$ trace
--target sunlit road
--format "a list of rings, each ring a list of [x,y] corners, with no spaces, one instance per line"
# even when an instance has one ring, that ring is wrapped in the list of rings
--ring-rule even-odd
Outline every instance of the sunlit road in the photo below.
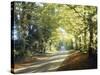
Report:
[[[45,60],[38,62],[33,62],[33,64],[30,64],[30,66],[25,67],[17,69],[14,69],[14,72],[17,73],[29,73],[42,72],[47,72],[54,71],[61,65],[65,58],[73,53],[73,50],[72,52],[70,51],[64,51],[62,52],[60,51],[52,55],[48,58]]]

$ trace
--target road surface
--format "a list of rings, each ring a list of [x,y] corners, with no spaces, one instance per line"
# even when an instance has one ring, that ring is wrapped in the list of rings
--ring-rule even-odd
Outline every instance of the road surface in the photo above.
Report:
[[[73,50],[71,53],[71,49],[70,51],[60,51],[52,55],[48,58],[46,58],[46,59],[42,61],[34,62],[31,64],[29,64],[31,65],[26,67],[15,69],[14,68],[14,73],[18,73],[16,74],[21,73],[29,73],[42,72],[47,72],[56,71],[57,68],[60,67],[60,66],[66,57],[74,53]]]

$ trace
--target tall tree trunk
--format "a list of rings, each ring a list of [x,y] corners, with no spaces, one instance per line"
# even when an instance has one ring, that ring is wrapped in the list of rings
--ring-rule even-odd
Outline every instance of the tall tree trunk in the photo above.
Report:
[[[86,35],[87,37],[86,33],[86,29],[84,32],[84,50],[86,50]]]
[[[92,48],[93,44],[93,27],[92,16],[90,14],[88,19],[89,29],[89,36],[90,34],[89,39],[89,50],[88,50],[90,58],[93,54],[93,46]]]
[[[78,38],[79,37],[75,36],[75,48],[77,51],[78,47]]]
[[[79,36],[78,40],[79,38],[79,51],[81,48],[81,38]]]

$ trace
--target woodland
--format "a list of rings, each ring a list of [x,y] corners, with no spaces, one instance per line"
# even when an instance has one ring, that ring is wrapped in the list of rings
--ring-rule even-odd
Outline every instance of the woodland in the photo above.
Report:
[[[84,58],[84,54],[86,54],[85,58],[86,57],[88,57],[88,60],[92,58],[93,58],[93,61],[90,62],[96,61],[95,62],[97,61],[97,8],[96,6],[80,5],[59,4],[53,3],[43,3],[19,2],[15,2],[11,5],[14,6],[11,8],[13,17],[12,15],[11,19],[13,19],[13,20],[11,28],[11,34],[12,48],[11,52],[12,56],[12,58],[14,62],[13,64],[20,61],[20,60],[24,60],[27,58],[31,60],[31,58],[37,56],[39,57],[44,56],[58,52],[65,51],[71,51],[73,50],[74,52],[78,51],[79,53],[75,55],[69,56],[70,59],[65,59],[64,63],[63,61],[64,67],[59,67],[61,68],[57,70],[64,70],[69,69],[68,66],[67,62],[69,63],[77,56],[81,58],[77,60],[86,60]],[[76,64],[73,65],[76,65],[77,63],[79,61],[74,61]],[[67,68],[65,67],[67,64]],[[97,63],[92,63],[95,64]],[[85,61],[81,61],[83,62]],[[71,67],[70,69],[72,69]]]

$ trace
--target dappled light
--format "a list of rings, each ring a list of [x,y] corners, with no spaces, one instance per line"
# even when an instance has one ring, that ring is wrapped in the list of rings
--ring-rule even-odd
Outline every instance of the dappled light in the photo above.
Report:
[[[11,64],[12,72],[19,73],[40,72],[59,71],[73,70],[82,69],[92,69],[97,67],[97,20],[97,7],[95,6],[72,5],[62,4],[51,3],[31,2],[23,2],[17,1],[19,2],[12,2],[11,7],[12,5],[12,9],[11,11],[12,15],[11,17],[12,21],[11,30],[11,39],[12,43],[11,54],[12,55],[11,59],[12,59]]]

